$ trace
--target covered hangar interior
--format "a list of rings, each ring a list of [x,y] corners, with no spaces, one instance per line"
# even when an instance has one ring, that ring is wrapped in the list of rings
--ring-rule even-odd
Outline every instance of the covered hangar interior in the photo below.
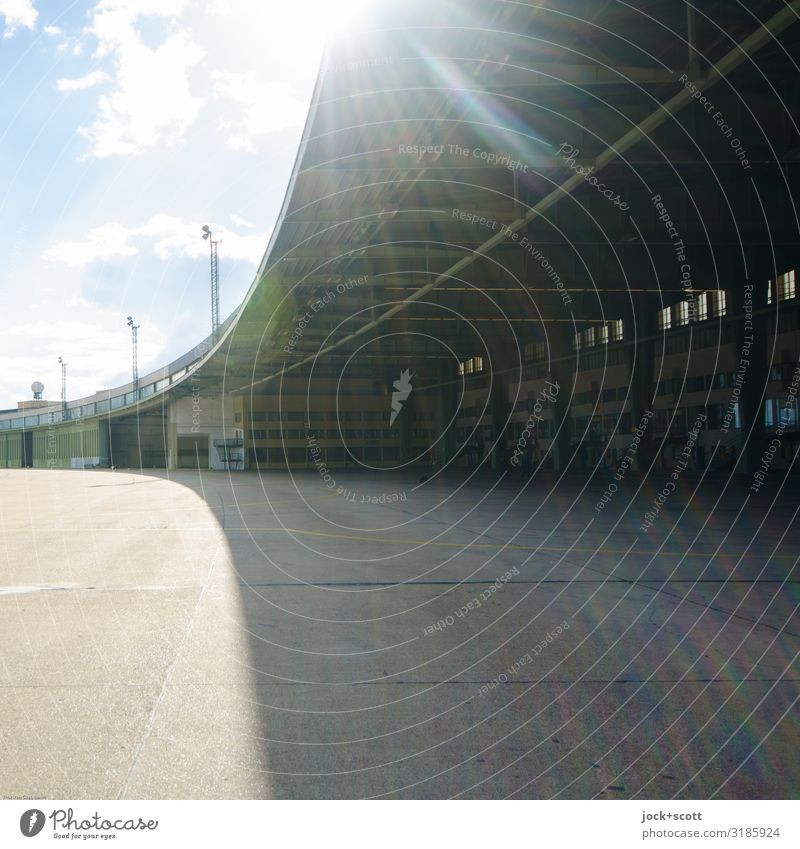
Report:
[[[635,466],[670,470],[679,462],[752,474],[779,429],[773,468],[790,468],[798,443],[795,368],[800,353],[796,294],[798,133],[794,56],[799,36],[796,4],[770,0],[750,4],[573,2],[557,7],[497,2],[388,4],[359,30],[336,40],[325,55],[281,215],[248,296],[216,337],[140,382],[33,415],[0,416],[0,460],[4,465],[253,468],[336,466],[396,468],[411,464],[505,468],[520,450],[533,468],[593,470],[618,466],[638,432]]]

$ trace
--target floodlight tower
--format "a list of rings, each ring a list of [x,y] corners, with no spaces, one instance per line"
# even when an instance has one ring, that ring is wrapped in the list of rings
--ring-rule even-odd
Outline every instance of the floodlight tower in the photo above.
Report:
[[[66,421],[68,416],[67,411],[66,375],[66,370],[67,364],[60,355],[57,360],[61,366],[61,390],[62,412],[62,420]]]
[[[215,239],[212,231],[209,225],[202,226],[203,239],[210,242],[211,302],[212,344],[216,342],[220,322],[219,311],[219,274],[218,245],[221,239]]]
[[[134,320],[130,314],[127,318],[127,325],[131,328],[132,346],[132,382],[134,397],[135,400],[139,401],[139,386],[138,363],[138,331],[140,326],[139,322]]]

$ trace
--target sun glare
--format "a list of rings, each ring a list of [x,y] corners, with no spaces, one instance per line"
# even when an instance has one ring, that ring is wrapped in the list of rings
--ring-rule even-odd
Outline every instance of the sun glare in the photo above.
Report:
[[[250,13],[251,32],[270,32],[274,34],[273,54],[291,56],[294,63],[306,61],[309,65],[315,67],[325,45],[330,39],[345,36],[362,21],[379,0],[307,0],[295,3],[267,4]]]
[[[325,35],[345,33],[362,19],[370,4],[369,0],[339,0],[335,3],[328,0],[314,0],[310,5],[313,12],[318,14],[325,30]]]

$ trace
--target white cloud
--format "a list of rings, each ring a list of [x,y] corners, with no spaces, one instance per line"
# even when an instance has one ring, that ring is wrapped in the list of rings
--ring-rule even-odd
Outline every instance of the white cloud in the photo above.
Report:
[[[43,30],[45,34],[52,36],[57,36],[61,34],[62,30],[57,26],[51,25],[47,25],[49,26],[45,26]]]
[[[129,244],[132,230],[114,222],[110,222],[94,228],[89,232],[85,241],[60,241],[44,252],[43,259],[48,262],[59,262],[71,267],[84,267],[94,262],[107,260],[118,257],[134,256],[139,250]]]
[[[237,226],[247,228],[253,228],[255,225],[249,221],[235,214],[232,214],[229,216],[232,223]]]
[[[41,379],[45,385],[45,398],[57,401],[60,395],[60,367],[56,359],[62,355],[68,363],[68,398],[74,399],[90,395],[98,390],[122,384],[128,379],[130,367],[130,333],[124,322],[124,313],[95,305],[80,298],[54,300],[40,304],[36,319],[5,329],[0,339],[0,373],[5,378],[1,389],[3,406],[30,397],[30,382]],[[140,316],[141,324],[139,352],[140,372],[145,373],[163,362],[168,336],[152,319],[148,315]]]
[[[242,73],[227,71],[214,71],[211,76],[214,81],[214,93],[220,98],[227,99],[239,107],[237,116],[233,119],[221,118],[219,127],[228,133],[226,146],[229,150],[253,152],[256,148],[255,141],[261,136],[302,125],[306,117],[308,106],[306,102],[296,96],[291,86],[285,83],[257,80],[254,73]]]
[[[99,158],[137,154],[161,144],[173,146],[181,140],[186,129],[195,121],[203,102],[190,91],[189,73],[205,57],[205,51],[194,42],[186,30],[176,30],[154,48],[146,46],[136,26],[137,19],[146,16],[172,19],[183,11],[187,0],[102,0],[95,8],[90,32],[98,40],[94,58],[111,57],[115,71],[115,92],[99,97],[97,117],[94,122],[82,131],[91,143],[91,154]]]
[[[201,233],[202,222],[186,222],[179,218],[158,212],[140,227],[126,227],[113,221],[91,229],[83,241],[59,241],[45,251],[42,258],[49,263],[59,263],[76,268],[85,267],[95,262],[134,256],[149,248],[160,260],[167,260],[173,257],[186,257],[195,258],[205,255],[208,251],[207,243],[202,240]],[[215,237],[221,239],[220,255],[230,259],[246,261],[256,265],[260,262],[267,245],[269,236],[262,233],[245,235],[240,235],[223,227],[214,227]]]
[[[13,37],[19,27],[34,29],[38,14],[31,0],[0,0],[0,13],[5,19],[5,28],[3,32],[3,38]]]
[[[140,45],[141,39],[135,28],[136,18],[151,16],[175,18],[186,8],[188,0],[101,0],[93,9],[93,21],[90,30],[98,40],[97,56],[104,56],[115,52],[121,48]]]
[[[57,81],[57,89],[62,92],[73,92],[88,89],[109,81],[110,77],[106,72],[101,69],[97,69],[79,78],[74,79],[62,78]]]

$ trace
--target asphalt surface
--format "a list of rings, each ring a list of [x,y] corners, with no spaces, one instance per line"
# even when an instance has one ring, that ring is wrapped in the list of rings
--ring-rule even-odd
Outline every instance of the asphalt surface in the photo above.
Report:
[[[0,471],[0,742],[0,797],[63,798],[796,798],[800,783],[797,755],[800,646],[797,491],[766,491],[745,502],[745,483],[683,481],[646,532],[639,527],[659,488],[630,482],[596,511],[604,486],[573,480],[432,479],[420,487],[417,475],[303,474],[8,470]]]

